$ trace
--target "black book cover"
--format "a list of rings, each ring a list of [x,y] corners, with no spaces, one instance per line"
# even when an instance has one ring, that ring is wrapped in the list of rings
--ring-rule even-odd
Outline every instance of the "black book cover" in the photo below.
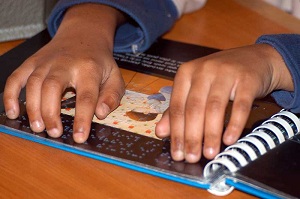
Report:
[[[259,158],[237,171],[232,177],[239,180],[242,182],[256,188],[259,192],[261,190],[271,195],[276,195],[280,198],[300,198],[300,188],[298,182],[300,178],[300,135],[298,134],[286,141],[262,156],[262,158]],[[246,187],[242,187],[242,190],[247,192],[250,190]]]

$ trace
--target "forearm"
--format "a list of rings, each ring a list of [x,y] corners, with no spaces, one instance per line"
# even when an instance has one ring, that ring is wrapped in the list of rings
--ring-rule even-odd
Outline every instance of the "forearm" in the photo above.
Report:
[[[104,44],[112,50],[113,48],[113,42],[116,28],[126,20],[122,12],[119,11],[114,8],[104,5],[100,4],[96,4],[84,3],[86,4],[81,4],[71,7],[67,10],[55,36],[56,37],[63,37],[63,39],[68,39],[72,38],[72,40],[80,42],[80,45],[90,45],[92,44],[88,42],[96,43],[101,40],[102,45],[104,41]],[[89,43],[83,43],[87,42]]]

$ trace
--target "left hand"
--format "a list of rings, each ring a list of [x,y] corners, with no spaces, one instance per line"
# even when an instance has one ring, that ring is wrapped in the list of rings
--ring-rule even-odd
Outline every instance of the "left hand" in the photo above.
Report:
[[[90,132],[91,122],[94,115],[103,120],[108,114],[118,106],[125,89],[124,82],[120,71],[113,57],[113,44],[114,34],[118,25],[122,23],[126,20],[122,13],[115,9],[101,4],[87,4],[82,4],[76,5],[68,9],[58,30],[50,42],[29,58],[11,74],[6,83],[4,93],[4,102],[6,113],[8,118],[13,119],[17,118],[20,112],[18,98],[21,88],[26,87],[26,109],[30,123],[31,129],[35,132],[40,132],[46,129],[49,136],[54,137],[60,137],[63,132],[63,125],[60,117],[61,109],[61,98],[66,88],[73,88],[76,92],[76,112],[74,120],[73,133],[73,138],[75,142],[82,143],[87,140]]]

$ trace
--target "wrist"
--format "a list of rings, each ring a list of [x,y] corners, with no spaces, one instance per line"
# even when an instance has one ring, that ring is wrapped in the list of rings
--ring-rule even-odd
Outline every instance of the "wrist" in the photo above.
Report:
[[[266,59],[271,69],[272,73],[272,80],[271,84],[272,90],[280,90],[293,91],[294,87],[292,77],[289,70],[284,61],[282,57],[277,50],[270,45],[268,44],[259,44],[262,48],[262,53]]]
[[[55,36],[56,37],[61,37],[64,39],[76,38],[78,40],[85,41],[89,41],[95,44],[99,41],[103,44],[103,42],[107,42],[109,47],[113,48],[113,42],[116,30],[118,26],[126,21],[126,18],[124,14],[116,9],[105,5],[100,4],[86,3],[81,4],[77,5],[71,7],[67,10]]]

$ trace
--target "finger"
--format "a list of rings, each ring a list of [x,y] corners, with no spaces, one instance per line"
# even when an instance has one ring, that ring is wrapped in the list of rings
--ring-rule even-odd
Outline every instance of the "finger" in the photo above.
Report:
[[[73,137],[74,141],[78,143],[82,143],[86,141],[88,137],[90,132],[91,122],[93,118],[95,111],[98,99],[99,93],[99,87],[101,79],[101,76],[96,74],[85,74],[80,76],[76,80],[76,105],[75,109],[76,111],[74,120],[73,133]]]
[[[100,94],[98,100],[96,109],[95,113],[96,115],[99,119],[103,119],[112,111],[119,106],[122,97],[123,97],[125,90],[125,84],[122,77],[120,70],[117,67],[116,69],[112,71],[110,77],[104,83],[101,87]]]
[[[69,74],[61,70],[55,70],[51,71],[44,80],[41,90],[41,110],[42,116],[48,135],[56,138],[61,136],[63,132],[63,128],[62,126],[60,114],[61,110],[60,108],[61,106],[61,96],[63,92],[67,87],[69,82],[67,80],[71,78],[66,75],[67,74]],[[64,74],[64,76],[61,76],[61,74]]]
[[[19,107],[19,100],[18,100],[20,93],[21,89],[25,87],[28,78],[34,69],[35,67],[35,63],[27,60],[18,68],[10,75],[6,81],[3,98],[3,101],[7,117],[11,119],[16,119],[18,116],[20,112]]]
[[[49,71],[49,69],[40,67],[41,68],[38,68],[32,73],[28,79],[26,87],[26,108],[30,124],[31,129],[35,132],[40,132],[44,130],[45,126],[42,118],[41,107],[41,99],[42,91],[41,93],[43,83],[45,78]]]
[[[236,142],[237,140],[240,136],[245,126],[250,113],[251,109],[255,96],[254,91],[255,91],[254,87],[250,88],[249,85],[253,85],[253,84],[245,82],[247,83],[241,84],[243,83],[240,84],[238,89],[236,90],[231,113],[231,116],[223,137],[223,141],[226,145],[230,145]]]
[[[162,116],[159,122],[156,124],[155,131],[156,136],[160,138],[164,138],[170,136],[170,128],[169,109],[167,109],[162,115]]]
[[[204,144],[203,153],[206,158],[211,159],[215,157],[220,150],[221,141],[222,133],[223,135],[224,123],[225,111],[228,103],[233,84],[230,80],[222,79],[222,81],[216,80],[212,83],[209,93],[206,105],[205,118],[204,140]]]
[[[185,158],[187,162],[193,163],[197,162],[201,158],[202,150],[203,136],[205,116],[205,110],[207,98],[209,92],[210,84],[204,77],[198,76],[193,83],[191,88],[186,102],[185,113],[185,125],[184,134],[185,144],[184,142],[185,150]]]
[[[169,112],[170,119],[171,141],[171,152],[172,158],[176,161],[180,161],[184,159],[184,133],[185,123],[184,125],[185,119],[185,104],[191,84],[189,80],[188,79],[188,82],[186,77],[191,76],[185,72],[188,70],[180,70],[183,68],[179,68],[179,69],[174,80],[174,83],[170,101]]]

